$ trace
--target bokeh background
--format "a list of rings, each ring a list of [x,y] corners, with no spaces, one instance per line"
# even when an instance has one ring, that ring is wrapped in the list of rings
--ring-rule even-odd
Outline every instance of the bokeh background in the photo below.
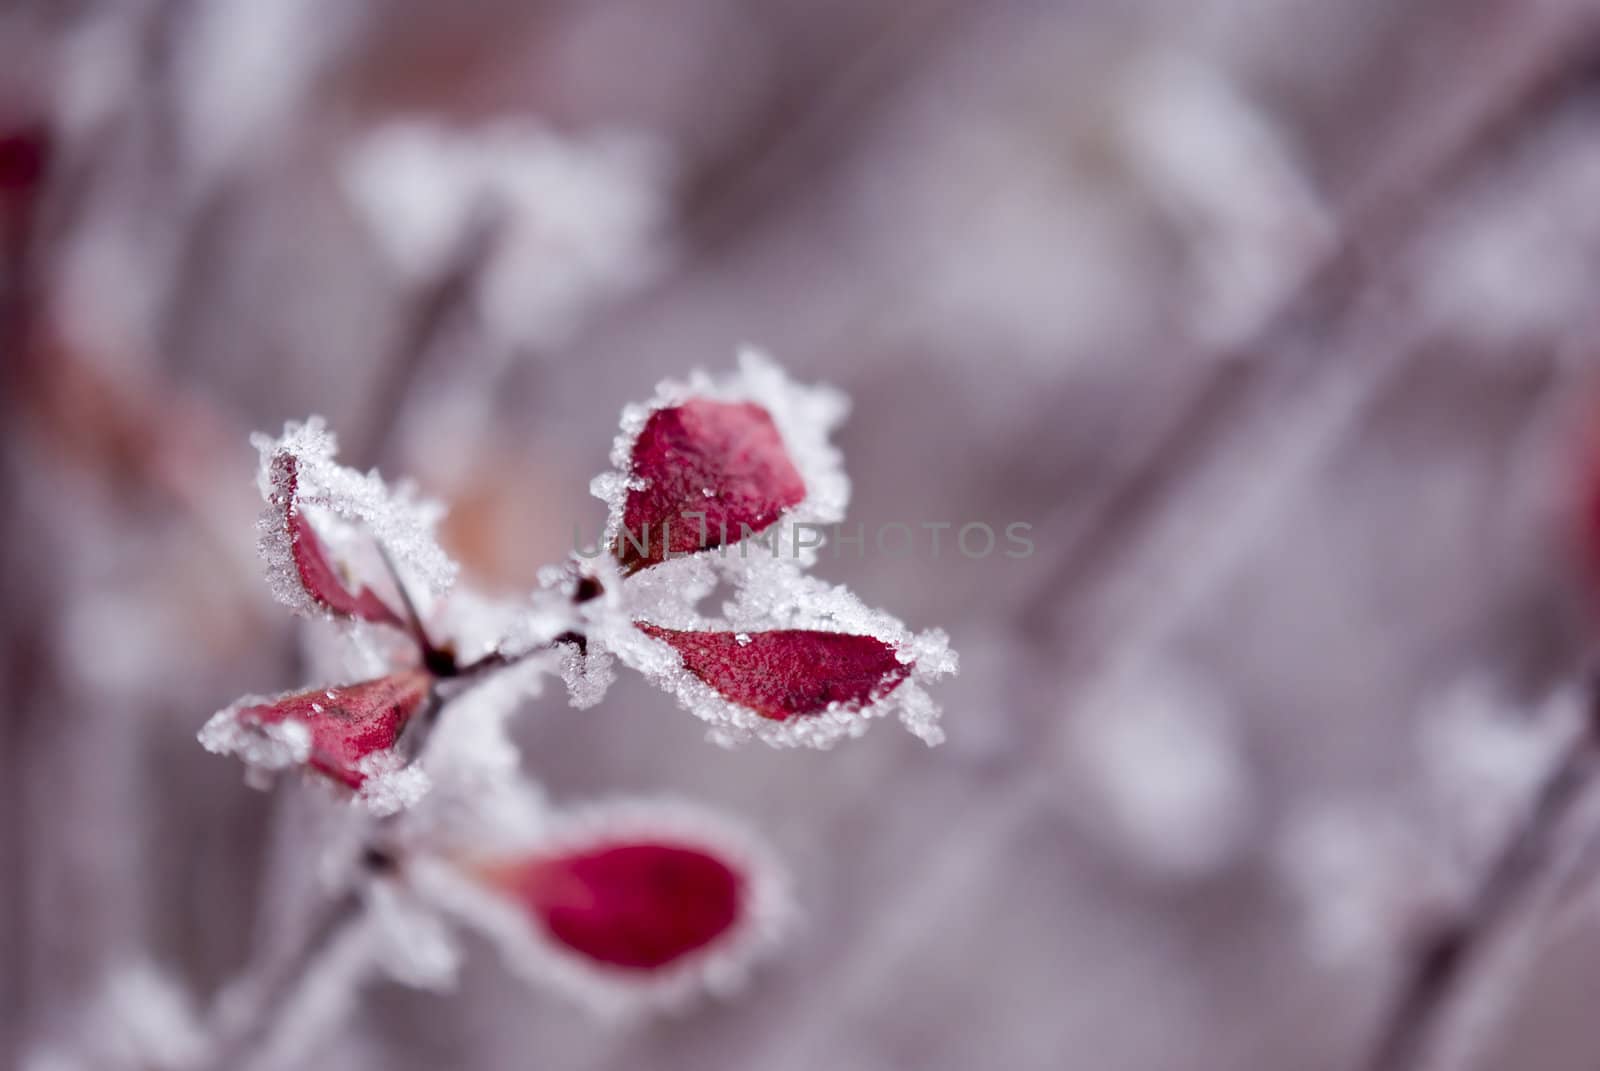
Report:
[[[933,751],[886,726],[830,754],[716,749],[668,699],[628,680],[588,713],[547,695],[517,723],[528,769],[564,801],[620,792],[675,792],[731,808],[765,830],[795,869],[808,926],[738,999],[623,1031],[517,983],[481,948],[451,998],[379,984],[311,1067],[406,1069],[1260,1069],[1357,1067],[1428,928],[1462,910],[1581,696],[1593,597],[1573,505],[1590,455],[1600,257],[1600,5],[1588,0],[761,0],[351,0],[8,0],[0,14],[0,234],[4,239],[0,673],[0,1061],[73,1041],[110,968],[153,961],[205,999],[301,908],[319,803],[291,786],[260,794],[193,739],[204,718],[242,692],[273,692],[306,679],[307,642],[259,578],[250,431],[321,412],[356,465],[410,476],[453,507],[444,538],[477,585],[516,592],[604,516],[586,485],[604,466],[619,409],[665,376],[729,366],[739,342],[761,343],[801,379],[835,382],[856,402],[841,441],[854,484],[851,521],[1031,523],[1032,558],[824,556],[820,571],[917,626],[948,628],[964,669],[943,691],[949,744]],[[1578,1071],[1600,1063],[1600,920],[1579,880],[1529,925],[1516,984],[1490,985],[1459,1066]]]

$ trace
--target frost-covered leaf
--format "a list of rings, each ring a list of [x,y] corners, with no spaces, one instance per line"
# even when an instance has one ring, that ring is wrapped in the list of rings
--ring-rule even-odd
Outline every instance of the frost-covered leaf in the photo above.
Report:
[[[456,568],[436,543],[433,532],[442,511],[436,504],[419,501],[407,484],[391,488],[375,473],[362,474],[334,462],[338,442],[319,417],[300,424],[290,422],[278,440],[257,434],[252,440],[262,455],[258,485],[266,505],[259,522],[260,546],[275,596],[299,613],[330,615],[404,627],[401,598],[382,556],[386,554],[415,599],[441,595],[454,580]]]
[[[289,554],[304,594],[328,613],[404,628],[404,620],[368,587],[341,576],[327,548],[319,537],[305,510],[296,504],[297,460],[291,455],[283,454],[274,459],[274,478],[283,507]]]
[[[432,879],[433,894],[445,896],[447,908],[496,939],[512,967],[532,979],[566,988],[604,1012],[678,1004],[704,989],[727,993],[741,982],[752,959],[779,937],[791,913],[786,879],[766,849],[746,831],[711,811],[674,802],[636,801],[601,805],[556,817],[523,850],[462,865],[453,880]]]
[[[827,439],[848,408],[842,395],[830,388],[795,385],[765,357],[749,349],[741,354],[738,374],[717,379],[698,372],[686,382],[663,382],[650,404],[627,407],[611,457],[616,470],[595,479],[591,491],[610,505],[605,542],[629,574],[693,552],[714,550],[738,560],[759,555],[794,558],[814,553],[809,546],[797,547],[796,525],[831,525],[842,518],[849,490],[838,452]],[[756,536],[766,547],[751,549]]]
[[[726,698],[748,708],[760,716],[778,722],[815,715],[835,707],[854,711],[887,695],[907,679],[911,667],[899,661],[895,649],[877,637],[794,629],[754,633],[679,631],[645,624],[639,626],[647,635],[670,644],[681,656],[684,668]]]
[[[433,679],[422,671],[410,670],[355,684],[290,693],[272,698],[246,697],[215,715],[200,732],[200,742],[213,753],[238,755],[250,766],[271,771],[305,765],[355,790],[365,790],[370,778],[375,783],[372,802],[387,811],[391,791],[400,797],[395,801],[401,806],[417,793],[416,779],[399,777],[401,765],[391,751],[405,725],[425,705]]]
[[[804,499],[805,487],[768,412],[754,403],[691,398],[679,405],[653,411],[635,442],[630,471],[635,481],[623,508],[623,527],[611,549],[624,568],[632,571],[660,562],[668,556],[715,548],[739,539],[743,532],[761,533]]]
[[[842,738],[862,734],[870,719],[895,711],[908,729],[931,745],[942,741],[938,709],[921,686],[956,671],[957,660],[941,630],[913,634],[890,615],[868,609],[844,588],[810,578],[786,567],[751,571],[737,598],[724,607],[721,620],[685,615],[666,621],[638,621],[632,638],[612,638],[620,658],[674,694],[685,708],[713,725],[713,739],[726,744],[754,737],[776,746],[829,747]]]

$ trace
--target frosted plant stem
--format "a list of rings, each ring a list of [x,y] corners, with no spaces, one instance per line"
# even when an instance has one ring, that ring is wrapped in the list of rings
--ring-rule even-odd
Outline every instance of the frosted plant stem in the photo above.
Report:
[[[284,1027],[285,1013],[325,956],[343,949],[363,918],[362,879],[320,904],[317,918],[301,932],[299,942],[290,954],[263,959],[230,986],[219,999],[208,1025],[210,1040],[205,1061],[192,1071],[237,1071],[254,1065],[261,1052],[275,1045],[275,1034]]]
[[[471,309],[472,300],[496,251],[502,213],[492,206],[484,206],[475,217],[454,256],[406,308],[395,355],[375,386],[376,400],[372,407],[372,425],[352,450],[352,456],[368,458],[375,462],[388,454],[402,417],[426,367],[450,332]]]
[[[1511,836],[1460,919],[1432,939],[1413,964],[1390,1005],[1370,1054],[1360,1066],[1364,1071],[1420,1071],[1427,1063],[1441,1024],[1457,1002],[1458,994],[1474,981],[1473,973],[1516,918],[1558,856],[1559,834],[1593,777],[1596,753],[1591,724],[1600,707],[1600,688],[1597,684],[1591,697],[1590,725],[1571,742],[1542,785],[1523,823]]]

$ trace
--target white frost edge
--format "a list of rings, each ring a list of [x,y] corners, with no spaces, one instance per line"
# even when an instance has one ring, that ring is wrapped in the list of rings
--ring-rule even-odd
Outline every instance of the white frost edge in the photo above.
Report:
[[[666,970],[643,972],[596,964],[553,940],[515,903],[442,859],[418,860],[408,867],[408,877],[421,896],[498,946],[510,971],[530,982],[568,994],[599,1016],[615,1019],[682,1010],[703,993],[725,998],[744,987],[752,966],[771,951],[788,932],[797,915],[787,873],[767,844],[745,825],[709,808],[675,799],[627,799],[593,803],[558,813],[524,849],[525,854],[560,854],[581,850],[609,840],[665,843],[709,850],[747,875],[745,915],[726,934]]]
[[[388,817],[409,809],[422,801],[432,789],[432,781],[419,762],[409,762],[398,750],[391,748],[370,753],[359,760],[356,768],[365,778],[354,796],[354,802],[376,817]]]
[[[625,406],[609,458],[614,468],[591,481],[591,494],[608,505],[603,547],[613,546],[622,528],[624,508],[629,492],[642,485],[630,472],[634,445],[652,414],[698,397],[724,402],[753,402],[768,412],[806,488],[805,498],[766,530],[751,538],[761,542],[776,534],[776,553],[761,546],[751,548],[736,541],[725,547],[697,552],[689,557],[720,562],[736,570],[764,558],[797,562],[809,566],[816,560],[816,547],[796,548],[795,532],[800,525],[833,525],[844,519],[851,489],[840,452],[828,438],[849,412],[849,401],[841,391],[825,384],[806,386],[794,382],[766,353],[750,345],[739,348],[737,372],[716,377],[698,369],[685,380],[662,380],[651,401]],[[640,576],[664,567],[665,563],[641,571]]]
[[[863,736],[872,719],[895,714],[906,729],[932,747],[944,741],[940,708],[925,688],[928,684],[958,672],[958,658],[941,628],[914,633],[892,615],[865,606],[847,588],[809,577],[792,568],[776,567],[755,571],[733,601],[724,605],[721,621],[689,612],[661,615],[649,622],[665,628],[752,633],[782,629],[799,629],[872,636],[894,648],[899,661],[913,668],[897,688],[859,708],[836,704],[819,713],[779,723],[727,699],[684,668],[681,655],[665,641],[653,639],[629,624],[612,623],[600,639],[625,663],[674,696],[683,708],[712,725],[707,738],[725,748],[756,739],[775,747],[831,748],[841,740]]]
[[[293,558],[288,522],[290,508],[311,509],[310,519],[331,553],[354,541],[316,515],[324,512],[346,525],[364,528],[389,554],[414,599],[435,599],[449,590],[459,569],[438,544],[434,532],[445,511],[439,503],[419,497],[409,480],[387,485],[376,470],[363,474],[335,462],[338,441],[322,417],[313,415],[304,422],[288,421],[278,439],[257,432],[250,438],[260,455],[257,484],[265,505],[258,521],[259,545],[274,596],[294,611],[309,616],[329,616],[328,611],[306,591]],[[274,479],[273,464],[277,456],[290,455],[296,460],[296,495],[292,501]],[[392,581],[381,568],[360,579],[378,592],[392,589]]]
[[[196,735],[204,749],[214,754],[236,756],[254,771],[275,772],[304,765],[310,758],[312,740],[310,728],[296,718],[274,723],[243,720],[240,715],[246,710],[274,704],[300,692],[285,692],[273,697],[245,695],[213,715]]]

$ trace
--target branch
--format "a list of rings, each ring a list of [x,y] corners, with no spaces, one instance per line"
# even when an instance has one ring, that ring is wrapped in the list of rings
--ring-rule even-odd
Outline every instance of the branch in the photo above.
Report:
[[[321,904],[319,916],[301,932],[299,942],[287,956],[265,958],[232,984],[217,1002],[206,1031],[210,1039],[205,1062],[193,1071],[233,1071],[252,1066],[261,1053],[270,1048],[293,1000],[327,957],[340,954],[363,917],[365,879],[355,883]]]
[[[1592,692],[1589,724],[1570,742],[1542,785],[1521,827],[1510,837],[1460,919],[1433,937],[1419,955],[1384,1017],[1377,1039],[1362,1067],[1366,1071],[1401,1071],[1426,1066],[1432,1040],[1483,959],[1515,921],[1555,862],[1559,834],[1593,776],[1595,755],[1593,727],[1600,712],[1600,686],[1598,682]]]

